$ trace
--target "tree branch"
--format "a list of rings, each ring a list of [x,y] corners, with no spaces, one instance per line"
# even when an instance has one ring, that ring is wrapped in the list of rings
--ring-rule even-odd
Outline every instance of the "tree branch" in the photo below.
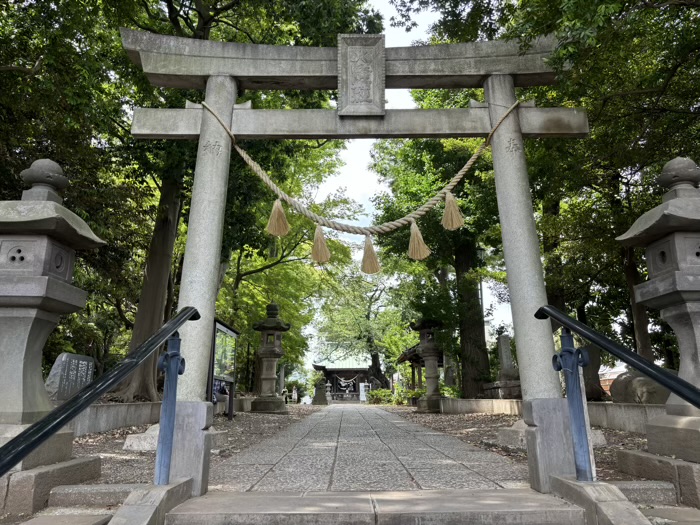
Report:
[[[129,330],[133,329],[134,324],[126,315],[122,307],[120,299],[115,299],[114,304],[115,308],[120,318],[123,322],[126,328]]]
[[[163,17],[158,14],[153,12],[150,8],[148,4],[147,0],[141,0],[141,4],[142,4],[145,10],[147,15],[150,19],[155,20],[161,22],[168,23],[169,21],[168,19]]]
[[[41,55],[32,68],[12,65],[6,66],[0,66],[0,72],[16,72],[24,74],[30,76],[30,77],[36,75],[40,69],[43,63],[44,57]]]
[[[180,23],[180,13],[178,9],[174,5],[172,0],[166,0],[166,4],[168,13],[168,18],[174,29],[177,36],[185,37],[184,32]]]
[[[217,18],[217,23],[222,23],[244,34],[251,42],[252,43],[256,44],[258,43],[252,36],[249,32],[235,25],[229,21],[225,19],[221,18]]]

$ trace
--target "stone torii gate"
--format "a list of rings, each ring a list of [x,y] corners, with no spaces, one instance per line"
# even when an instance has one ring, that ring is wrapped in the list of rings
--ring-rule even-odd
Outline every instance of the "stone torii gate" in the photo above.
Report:
[[[285,47],[202,41],[122,29],[123,48],[155,86],[206,90],[205,101],[241,139],[410,138],[485,137],[516,99],[515,88],[554,84],[554,73],[543,61],[552,51],[552,41],[540,40],[522,55],[517,44],[502,41],[384,49],[384,35],[338,35],[338,48]],[[550,417],[545,413],[561,399],[560,383],[550,364],[554,349],[550,322],[534,319],[534,312],[547,302],[523,144],[523,137],[584,137],[588,132],[587,116],[582,110],[563,108],[541,108],[523,104],[506,119],[492,138],[496,189],[526,415],[533,434],[549,442],[530,449],[530,471],[534,489],[548,491],[548,475],[560,460],[555,453],[550,463],[536,456],[562,442],[552,431],[552,418],[562,418],[558,410]],[[182,351],[188,367],[177,393],[183,413],[202,421],[208,418],[206,408],[195,409],[195,404],[204,405],[209,351],[211,345],[231,144],[227,133],[210,113],[194,103],[183,109],[135,109],[132,127],[133,136],[146,139],[182,139],[199,141],[179,305],[195,306],[203,317],[182,327]],[[246,89],[339,89],[338,110],[256,110],[234,105],[239,91]],[[430,110],[385,110],[385,88],[484,88],[486,103],[475,103],[468,109]],[[191,435],[185,454],[175,454],[174,475],[195,472],[193,461],[207,463],[206,436],[197,440]],[[195,487],[195,493],[206,493],[206,478]],[[191,464],[179,466],[181,456],[187,456]]]

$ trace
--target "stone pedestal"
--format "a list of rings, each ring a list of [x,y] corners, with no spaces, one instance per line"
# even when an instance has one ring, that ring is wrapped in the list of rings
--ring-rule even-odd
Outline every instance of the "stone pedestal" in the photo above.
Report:
[[[328,399],[326,395],[326,390],[325,385],[316,385],[312,402],[313,405],[328,405],[329,403]]]
[[[283,354],[282,343],[282,333],[290,330],[290,325],[283,322],[279,317],[279,306],[270,303],[267,307],[267,319],[254,325],[255,330],[261,332],[261,344],[258,354],[261,359],[260,391],[251,404],[251,412],[287,414],[288,410],[283,398],[277,394],[277,363]]]
[[[616,240],[629,247],[645,247],[650,280],[635,287],[635,299],[640,303],[660,310],[661,316],[673,329],[677,337],[680,355],[679,378],[700,387],[700,188],[700,169],[691,159],[677,158],[664,165],[659,183],[667,188],[662,204],[641,216],[626,233]],[[647,424],[648,452],[700,462],[700,410],[671,393],[666,404],[667,415],[652,420]]]
[[[197,497],[206,494],[208,486],[211,450],[216,433],[209,430],[213,422],[213,407],[212,403],[201,401],[195,402],[177,401],[173,448],[174,451],[186,451],[186,453],[173,453],[171,461],[170,479],[192,478],[192,496]]]

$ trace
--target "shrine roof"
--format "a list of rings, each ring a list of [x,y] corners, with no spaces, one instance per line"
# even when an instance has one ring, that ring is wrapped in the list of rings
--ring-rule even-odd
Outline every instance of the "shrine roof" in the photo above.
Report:
[[[333,359],[335,360],[326,359],[322,360],[318,363],[314,363],[313,366],[315,370],[367,370],[371,364],[371,360],[369,358],[361,357],[349,357],[342,359]]]

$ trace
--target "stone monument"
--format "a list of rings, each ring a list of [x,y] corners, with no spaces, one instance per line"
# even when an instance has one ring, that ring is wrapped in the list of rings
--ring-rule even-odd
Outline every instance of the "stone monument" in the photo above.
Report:
[[[426,393],[417,402],[417,412],[423,412],[440,413],[440,399],[438,362],[441,352],[435,341],[434,329],[442,327],[441,321],[422,319],[414,323],[411,323],[411,329],[419,332],[420,341],[418,347],[418,353],[423,360],[425,365]]]
[[[68,181],[59,165],[48,159],[36,161],[20,175],[31,188],[23,192],[21,201],[0,201],[0,342],[0,353],[3,362],[0,368],[0,445],[4,444],[54,409],[42,379],[42,353],[47,339],[62,315],[80,310],[86,302],[87,293],[71,285],[76,249],[92,249],[104,245],[83,220],[63,206],[60,192],[68,186]],[[80,482],[100,475],[99,457],[71,461],[73,432],[63,429],[26,458],[0,481],[8,490],[3,504],[5,512],[16,514],[36,511],[43,502],[27,496],[26,487],[31,475],[22,472],[40,466],[56,464],[54,475],[55,485],[62,476],[61,484]],[[75,461],[81,465],[76,475]]]
[[[700,188],[700,168],[689,158],[676,158],[665,164],[658,182],[668,189],[660,205],[644,214],[617,240],[627,247],[644,247],[648,266],[649,280],[636,286],[634,290],[638,303],[660,310],[661,316],[673,329],[677,337],[680,355],[678,377],[694,385],[700,385]],[[672,394],[666,403],[666,414],[647,422],[648,451],[700,463],[700,410]]]
[[[94,360],[92,357],[68,353],[64,352],[59,355],[53,365],[45,384],[46,389],[52,402],[56,403],[60,403],[67,400],[93,380],[94,372]]]
[[[500,368],[498,381],[484,384],[484,394],[486,398],[493,399],[520,399],[522,396],[518,370],[513,360],[510,345],[510,336],[506,334],[501,334],[497,340],[497,345],[499,356]]]
[[[277,394],[277,363],[284,353],[282,347],[282,334],[290,329],[290,325],[282,321],[279,316],[279,306],[272,303],[267,306],[267,318],[253,326],[254,330],[261,332],[261,345],[258,351],[258,355],[261,360],[261,378],[259,395],[251,402],[251,412],[287,414],[288,410],[283,398]]]

